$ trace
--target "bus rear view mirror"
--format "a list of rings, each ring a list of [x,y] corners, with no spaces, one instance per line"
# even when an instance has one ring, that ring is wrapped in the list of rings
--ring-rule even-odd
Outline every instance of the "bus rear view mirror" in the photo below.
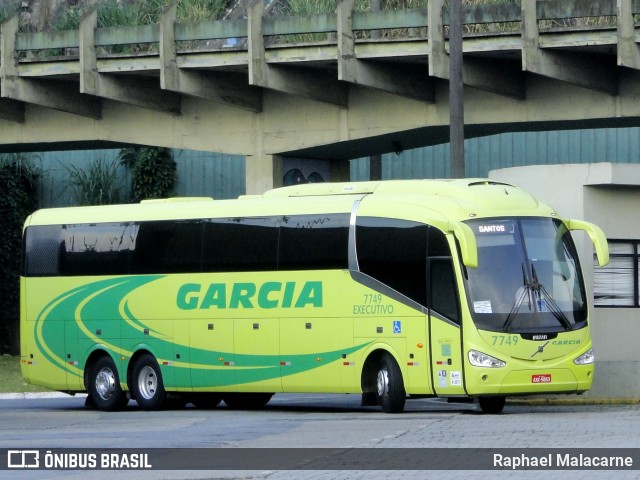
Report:
[[[449,223],[449,231],[453,232],[459,244],[464,265],[471,268],[474,268],[478,266],[478,256],[476,240],[473,232],[469,226],[461,222],[451,221]]]
[[[565,222],[569,230],[581,230],[586,232],[589,236],[594,245],[599,265],[604,266],[609,263],[609,252],[607,240],[605,235],[601,228],[589,222],[572,219]]]

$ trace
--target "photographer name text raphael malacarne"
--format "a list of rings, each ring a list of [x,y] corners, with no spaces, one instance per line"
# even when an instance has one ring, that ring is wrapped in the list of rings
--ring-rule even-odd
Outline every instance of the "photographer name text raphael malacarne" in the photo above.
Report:
[[[567,453],[548,454],[540,456],[534,456],[528,455],[522,454],[513,456],[498,454],[493,454],[493,466],[499,468],[523,469],[528,468],[569,468],[582,467],[605,468],[633,468],[633,457],[627,456],[616,456],[586,455],[582,454],[574,455]]]

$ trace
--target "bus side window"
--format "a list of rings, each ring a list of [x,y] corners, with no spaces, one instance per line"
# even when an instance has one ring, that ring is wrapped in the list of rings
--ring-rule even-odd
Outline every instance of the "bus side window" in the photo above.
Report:
[[[204,225],[203,252],[202,264],[204,272],[222,272],[275,271],[277,266],[278,230],[275,218],[267,217],[247,217],[245,218],[224,218],[207,220]]]
[[[431,257],[429,260],[429,290],[430,308],[458,324],[460,324],[460,316],[458,298],[453,262],[451,257]]]
[[[200,272],[201,268],[202,227],[202,221],[150,221],[140,223],[139,229],[135,243],[135,251],[130,270],[134,274]]]
[[[356,248],[360,271],[374,278],[421,305],[426,306],[426,260],[427,225],[410,221],[371,217],[359,217],[357,221],[356,236]]]
[[[23,276],[27,277],[38,276],[58,276],[60,267],[60,254],[62,238],[61,236],[62,228],[59,224],[49,226],[40,226],[28,227],[25,232],[23,255]]]
[[[280,218],[280,226],[278,271],[299,270],[348,269],[348,238],[349,214],[322,214],[320,215],[301,215],[285,216]]]
[[[63,276],[100,275],[119,275],[128,274],[130,254],[134,246],[137,227],[134,223],[123,223],[70,224],[62,226],[62,243],[60,254],[60,263],[59,274]]]

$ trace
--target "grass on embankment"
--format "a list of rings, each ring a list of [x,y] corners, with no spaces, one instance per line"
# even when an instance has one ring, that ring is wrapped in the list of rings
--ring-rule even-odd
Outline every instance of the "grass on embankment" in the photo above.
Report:
[[[0,393],[13,393],[36,392],[49,391],[45,388],[31,385],[24,382],[21,375],[20,368],[20,356],[0,355]]]

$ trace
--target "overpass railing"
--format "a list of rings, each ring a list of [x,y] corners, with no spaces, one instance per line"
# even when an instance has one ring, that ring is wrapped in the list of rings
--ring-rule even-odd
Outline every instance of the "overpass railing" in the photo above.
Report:
[[[615,29],[618,7],[614,1],[596,2],[585,0],[551,0],[536,2],[535,14],[538,21],[567,30],[609,27]],[[220,47],[246,49],[246,42],[216,43],[210,41],[246,39],[250,33],[247,19],[216,20],[194,23],[179,23],[174,20],[174,37],[180,51],[181,44],[188,46],[183,50],[192,50],[197,41],[197,50],[215,50]],[[60,56],[77,57],[80,44],[79,29],[41,32],[16,32],[15,51],[17,58],[27,61],[42,60],[58,61]],[[144,53],[157,53],[160,40],[160,24],[119,27],[95,27],[95,47],[102,47],[105,56],[108,51],[126,55],[138,55]],[[426,29],[429,25],[428,8],[420,9],[352,13],[352,28],[354,32],[389,31],[404,32],[404,36],[416,38],[415,29],[423,29],[424,34],[416,36],[427,38]],[[338,14],[347,2],[339,2],[336,13],[292,17],[276,16],[265,17],[262,22],[262,36],[267,37],[288,37],[294,35],[317,34],[336,34],[338,29]],[[490,25],[504,25],[491,30],[492,34],[513,31],[513,27],[503,26],[523,21],[523,9],[519,1],[493,4],[462,5],[462,23],[467,26]],[[441,4],[441,26],[449,25],[448,7],[440,2],[432,2]],[[629,0],[633,16],[640,14],[640,0]],[[469,37],[488,32],[467,27],[464,36]],[[384,37],[377,41],[396,41],[402,38],[403,33]],[[584,19],[600,19],[586,23]],[[330,36],[328,42],[336,42],[335,35],[332,41]],[[41,52],[35,58],[34,52]]]
[[[35,104],[100,119],[101,107],[95,99],[108,99],[180,115],[181,95],[195,96],[256,112],[262,109],[263,89],[274,90],[347,108],[350,83],[422,101],[435,101],[435,78],[449,79],[448,35],[449,13],[445,0],[426,0],[426,8],[372,12],[355,10],[355,0],[339,0],[335,12],[302,16],[281,16],[265,10],[265,0],[250,0],[246,8],[247,18],[203,21],[194,23],[178,22],[176,4],[164,10],[157,24],[121,27],[99,27],[95,9],[85,14],[77,30],[21,32],[17,15],[0,25],[0,118],[23,121],[23,108],[12,101]],[[640,48],[635,29],[640,12],[640,0],[593,1],[587,0],[521,0],[463,6],[464,42],[464,83],[469,86],[520,99],[525,97],[524,71],[613,95],[619,92],[617,65],[640,71]],[[71,80],[80,84],[74,93]]]

